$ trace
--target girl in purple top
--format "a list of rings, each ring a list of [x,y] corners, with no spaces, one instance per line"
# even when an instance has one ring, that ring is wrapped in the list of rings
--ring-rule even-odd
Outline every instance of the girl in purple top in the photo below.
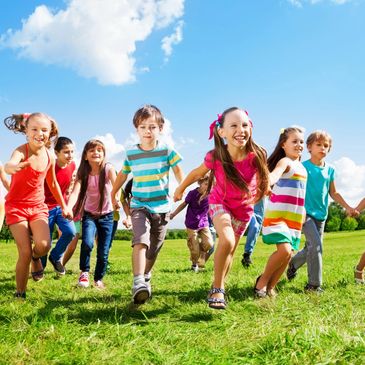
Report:
[[[199,257],[205,257],[205,255],[213,246],[213,239],[209,227],[208,215],[209,207],[207,190],[209,181],[209,174],[198,180],[199,187],[189,192],[186,197],[184,202],[179,205],[174,212],[169,215],[171,220],[187,206],[187,210],[185,220],[185,224],[187,232],[187,244],[190,251],[190,256],[192,264],[191,268],[195,273],[199,272],[199,267],[198,265]],[[199,264],[204,267],[205,262],[200,261]]]
[[[78,286],[83,287],[89,287],[89,282],[90,260],[96,234],[98,235],[97,258],[94,276],[94,287],[101,289],[105,288],[102,280],[106,272],[107,265],[113,226],[113,208],[111,200],[111,194],[112,186],[116,178],[116,173],[112,165],[105,162],[105,145],[100,141],[95,139],[87,142],[82,153],[81,161],[77,173],[76,181],[72,192],[69,199],[68,206],[74,209],[74,215],[82,214],[82,240],[80,256],[80,269],[81,271],[78,282]]]
[[[181,200],[183,193],[187,187],[198,180],[211,170],[212,172],[208,187],[209,193],[214,177],[216,182],[209,196],[209,211],[219,238],[219,242],[214,259],[214,281],[208,297],[209,307],[216,309],[225,309],[226,306],[224,284],[232,263],[233,255],[253,213],[253,204],[258,201],[268,192],[268,174],[265,151],[252,140],[252,123],[245,111],[235,106],[224,111],[222,115],[218,115],[218,119],[211,124],[211,134],[210,138],[214,136],[214,150],[208,152],[203,163],[198,167],[190,172],[176,190],[174,196],[175,201]]]

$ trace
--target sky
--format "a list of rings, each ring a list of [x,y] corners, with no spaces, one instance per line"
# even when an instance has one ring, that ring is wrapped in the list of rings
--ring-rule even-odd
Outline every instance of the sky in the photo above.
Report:
[[[105,141],[109,160],[119,169],[123,161],[125,148],[136,141],[132,120],[134,112],[144,104],[153,104],[159,107],[167,119],[165,138],[170,141],[183,157],[182,167],[186,173],[201,163],[206,152],[214,147],[208,139],[210,123],[226,108],[236,106],[246,109],[254,124],[253,138],[270,153],[276,145],[281,128],[295,124],[305,127],[306,135],[315,129],[326,129],[333,138],[333,146],[327,159],[337,170],[336,187],[351,204],[355,204],[365,196],[364,124],[365,106],[365,0],[66,0],[2,0],[0,8],[0,119],[15,113],[40,111],[50,115],[57,121],[61,135],[73,138],[79,155],[88,140],[97,136]],[[14,149],[25,141],[24,135],[15,135],[0,125],[0,161],[6,162]],[[183,227],[184,214],[182,212],[169,227]],[[172,192],[177,184],[172,178]]]

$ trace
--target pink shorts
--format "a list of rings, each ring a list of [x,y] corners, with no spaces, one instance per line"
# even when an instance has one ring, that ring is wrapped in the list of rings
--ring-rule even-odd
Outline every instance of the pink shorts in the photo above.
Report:
[[[231,218],[231,223],[234,233],[237,237],[241,237],[245,232],[248,226],[249,222],[250,221],[241,221],[233,217],[231,212],[223,205],[219,204],[209,204],[209,214],[212,219],[212,221],[215,216],[222,214],[229,214]]]
[[[5,203],[5,207],[6,223],[9,226],[23,221],[27,221],[29,222],[42,219],[48,221],[48,208],[46,204],[42,203],[38,205],[32,207],[28,206],[19,207],[8,204]]]

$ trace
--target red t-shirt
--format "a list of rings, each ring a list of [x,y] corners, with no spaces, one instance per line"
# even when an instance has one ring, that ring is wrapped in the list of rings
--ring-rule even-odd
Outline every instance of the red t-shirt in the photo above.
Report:
[[[72,178],[74,172],[76,168],[76,164],[73,160],[70,164],[63,168],[60,168],[56,162],[55,167],[56,178],[61,190],[64,200],[67,201],[66,196],[67,189],[69,188]],[[49,211],[59,205],[58,204],[46,182],[45,185],[45,203],[47,204]]]

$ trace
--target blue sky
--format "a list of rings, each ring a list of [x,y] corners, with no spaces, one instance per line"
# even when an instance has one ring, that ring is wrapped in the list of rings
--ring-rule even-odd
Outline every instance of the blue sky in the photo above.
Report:
[[[254,139],[270,152],[275,145],[281,128],[294,124],[302,125],[309,132],[315,129],[326,129],[333,137],[333,149],[327,159],[336,166],[338,173],[337,184],[340,191],[354,204],[365,195],[364,131],[365,99],[365,0],[167,0],[76,0],[68,1],[8,0],[1,3],[0,22],[0,110],[2,119],[13,113],[40,111],[50,114],[58,121],[60,133],[74,139],[79,151],[88,139],[99,135],[106,140],[111,161],[119,168],[122,162],[124,149],[133,139],[132,118],[135,110],[145,103],[156,104],[171,122],[173,142],[184,158],[183,168],[187,172],[202,161],[204,155],[213,145],[207,140],[209,123],[225,108],[236,105],[247,109],[254,124]],[[1,126],[0,141],[0,161],[6,161],[15,147],[24,141],[24,136],[16,136]]]

